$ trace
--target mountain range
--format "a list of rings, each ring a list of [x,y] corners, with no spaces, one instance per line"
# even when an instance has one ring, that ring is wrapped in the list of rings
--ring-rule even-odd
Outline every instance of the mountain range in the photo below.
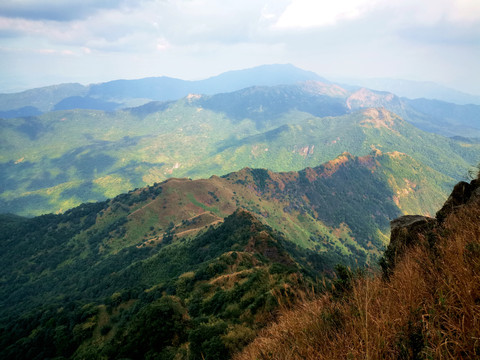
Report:
[[[363,88],[359,86],[345,85],[339,86],[312,72],[303,70],[289,64],[283,65],[278,64],[258,66],[254,68],[227,72],[204,80],[190,81],[166,77],[158,77],[130,80],[118,80],[85,86],[80,84],[63,84],[28,90],[18,93],[0,94],[0,118],[10,118],[36,116],[48,111],[82,109],[112,111],[140,105],[153,101],[171,101],[178,100],[192,94],[211,95],[232,92],[255,86],[293,85],[303,82],[312,81],[330,85],[336,89],[326,95],[350,95]],[[379,96],[384,98],[383,102],[389,103],[387,108],[394,111],[403,110],[402,116],[426,130],[449,136],[457,135],[479,137],[480,132],[475,121],[478,117],[479,98],[428,83],[376,79],[376,81],[360,83],[364,86],[381,90],[365,92],[360,96],[376,100]],[[442,112],[432,111],[432,107],[439,106],[447,110],[448,115],[442,116]],[[393,93],[406,97],[401,99],[394,97]],[[411,107],[411,99],[420,99]],[[466,131],[462,126],[469,127]],[[390,91],[387,95],[384,90]]]
[[[382,78],[372,78],[370,79],[339,79],[335,82],[343,83],[393,93],[401,97],[405,97],[411,99],[424,99],[437,100],[460,105],[466,105],[471,104],[480,105],[480,96],[470,94],[450,88],[446,86],[440,85],[433,82],[406,80],[402,79]]]
[[[278,321],[274,322],[243,351],[235,356],[235,360],[266,359],[340,359],[353,358],[396,359],[400,358],[417,359],[473,359],[478,357],[478,344],[475,340],[480,334],[480,329],[477,325],[480,318],[480,266],[480,229],[477,222],[480,214],[479,176],[469,183],[461,182],[456,185],[448,199],[435,218],[419,216],[405,216],[394,220],[391,224],[392,230],[390,244],[382,259],[382,272],[357,273],[343,269],[340,273],[336,288],[300,302],[296,308],[282,311]]]
[[[151,101],[166,101],[177,100],[193,93],[205,94],[209,95],[219,93],[234,91],[253,86],[271,86],[285,84],[293,84],[297,82],[310,80],[321,81],[327,81],[315,73],[296,68],[292,65],[265,65],[250,69],[231,71],[204,80],[190,81],[167,77],[155,77],[131,80],[118,80],[85,86],[80,84],[63,84],[28,90],[19,93],[5,94],[0,94],[0,117],[35,116],[46,111],[82,108],[104,110],[110,110],[128,107],[134,104],[139,105]]]
[[[440,238],[456,232],[447,226],[449,214],[462,207],[476,190],[477,181],[459,184],[438,214],[453,185],[477,163],[480,148],[477,105],[458,105],[437,100],[401,98],[391,93],[335,84],[307,71],[280,65],[230,72],[198,83],[166,78],[123,80],[94,85],[67,84],[0,96],[0,247],[0,355],[1,359],[90,358],[127,359],[227,359],[233,356],[274,357],[268,341],[257,335],[277,337],[272,329],[285,326],[279,340],[285,344],[303,337],[282,322],[298,306],[315,307],[320,296],[326,309],[304,323],[326,329],[329,334],[343,334],[347,324],[368,324],[358,295],[374,283],[378,291],[370,297],[389,303],[395,297],[378,284],[395,277],[399,266],[405,275],[385,288],[401,289],[415,272],[415,265],[401,265],[398,243],[412,236],[389,242],[391,220],[403,215],[421,214],[429,227],[421,236],[430,273],[442,268]],[[379,348],[403,358],[428,352],[431,333],[420,328],[427,318],[429,328],[444,329],[417,304],[400,320],[386,320],[385,325],[400,324],[392,341],[377,336]],[[456,292],[432,283],[434,313],[442,313],[444,294]],[[461,261],[475,259],[478,243],[462,243]],[[365,275],[365,267],[377,271],[379,258],[385,279]],[[408,259],[423,265],[418,246]],[[418,288],[404,287],[404,294],[425,294]],[[346,356],[355,357],[354,345]],[[437,213],[437,221],[426,218]],[[442,335],[439,344],[449,343]],[[238,355],[250,343],[244,355]],[[285,353],[296,347],[288,345]]]
[[[211,95],[189,95],[179,100],[150,102],[141,106],[112,111],[81,109],[51,111],[37,116],[0,120],[1,137],[0,174],[0,211],[27,215],[37,215],[48,212],[64,211],[83,202],[103,200],[138,187],[146,186],[173,176],[199,178],[228,173],[245,167],[266,168],[276,171],[299,170],[308,166],[314,167],[347,151],[357,156],[366,155],[374,149],[386,152],[401,151],[450,178],[442,186],[446,189],[466,174],[469,167],[477,162],[479,143],[475,138],[480,106],[449,104],[431,100],[413,100],[408,103],[392,94],[360,89],[352,92],[329,82],[307,81],[292,85],[257,86],[231,92]],[[458,134],[452,140],[418,129],[421,128],[441,133]]]

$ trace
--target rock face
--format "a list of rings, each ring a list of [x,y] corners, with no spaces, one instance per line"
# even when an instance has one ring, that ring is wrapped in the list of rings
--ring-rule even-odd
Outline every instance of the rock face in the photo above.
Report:
[[[418,235],[425,233],[438,223],[435,218],[417,215],[406,215],[391,221],[391,240],[390,244],[395,247],[408,246],[416,242]]]
[[[443,222],[446,217],[452,212],[464,205],[468,203],[474,198],[480,196],[480,183],[479,179],[475,179],[468,183],[463,181],[458,183],[454,188],[451,194],[441,209],[437,212],[436,217],[439,222]]]
[[[425,238],[432,247],[436,239],[436,233],[441,229],[443,221],[452,213],[480,196],[480,179],[475,179],[469,183],[461,181],[454,188],[451,194],[443,206],[437,213],[435,218],[417,215],[406,215],[391,221],[391,234],[390,243],[380,261],[381,266],[385,277],[388,278],[392,272],[396,262],[405,252],[407,248],[419,243],[421,238]]]
[[[388,278],[391,274],[396,263],[401,256],[405,253],[406,249],[418,243],[421,236],[427,237],[432,235],[434,229],[438,223],[436,219],[424,216],[416,215],[406,215],[391,221],[391,236],[390,243],[380,261],[381,266],[383,271],[384,277]]]

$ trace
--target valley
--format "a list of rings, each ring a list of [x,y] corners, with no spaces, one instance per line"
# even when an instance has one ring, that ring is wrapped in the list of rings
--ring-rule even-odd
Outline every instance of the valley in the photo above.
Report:
[[[0,97],[0,262],[0,357],[5,359],[86,358],[119,359],[224,359],[256,352],[263,336],[299,306],[322,296],[332,304],[351,295],[353,281],[367,280],[366,271],[376,272],[388,259],[391,221],[406,214],[435,217],[456,182],[467,177],[478,161],[480,105],[456,105],[436,100],[400,98],[390,93],[334,84],[318,75],[289,66],[267,66],[224,74],[204,81],[189,82],[168,78],[122,80],[92,85],[64,84]]]

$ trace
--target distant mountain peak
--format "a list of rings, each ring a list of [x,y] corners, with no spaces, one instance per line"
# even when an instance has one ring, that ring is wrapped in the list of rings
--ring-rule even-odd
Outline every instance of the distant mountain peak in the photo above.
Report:
[[[351,109],[359,108],[383,106],[388,104],[395,100],[399,101],[400,99],[395,96],[394,94],[386,92],[375,91],[365,88],[361,88],[350,95],[347,99],[346,103],[348,108]]]
[[[411,99],[425,98],[426,99],[436,99],[461,105],[472,104],[480,105],[480,96],[463,92],[449,87],[432,82],[407,80],[403,79],[381,78],[374,78],[370,79],[343,79],[342,83],[366,87],[373,89],[391,92],[401,97],[405,97]]]

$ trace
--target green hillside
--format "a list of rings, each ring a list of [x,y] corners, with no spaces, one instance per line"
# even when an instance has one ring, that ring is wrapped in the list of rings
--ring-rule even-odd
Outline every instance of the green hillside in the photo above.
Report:
[[[445,176],[402,153],[377,153],[357,158],[346,153],[320,166],[296,172],[275,173],[264,169],[245,169],[220,177],[196,180],[174,178],[97,203],[84,204],[59,215],[45,215],[29,219],[13,215],[0,215],[0,243],[2,247],[0,277],[0,356],[6,359],[81,358],[145,358],[159,356],[172,360],[175,356],[193,359],[225,359],[242,348],[272,319],[280,303],[292,303],[306,292],[325,287],[319,279],[332,277],[336,263],[359,267],[367,263],[375,264],[388,239],[389,221],[401,214],[413,211],[434,212],[446,196],[442,187],[427,180],[432,177],[446,181]]]
[[[79,258],[65,260],[64,255],[75,255],[74,245],[51,244],[43,249],[51,255],[41,263],[44,268],[39,275],[28,280],[17,277],[15,287],[6,279],[10,291],[1,303],[11,305],[3,308],[0,332],[0,353],[3,359],[40,359],[58,357],[81,358],[148,358],[154,356],[168,359],[177,356],[200,360],[205,353],[209,358],[224,359],[244,346],[272,317],[270,312],[277,307],[275,293],[293,296],[291,292],[306,288],[307,282],[312,282],[311,268],[306,268],[293,260],[284,248],[282,237],[260,223],[250,213],[239,210],[226,219],[222,225],[188,241],[168,243],[165,238],[162,245],[145,248],[133,246],[110,256],[101,253],[102,241],[90,238],[84,249],[87,253]],[[57,227],[49,239],[58,238],[58,231],[68,224],[68,231],[74,233],[88,224],[88,216],[102,207],[85,207],[72,211],[71,216],[85,215],[77,227],[64,219],[40,219],[35,232],[33,223],[24,234],[42,233],[46,224]],[[15,267],[23,271],[28,270],[28,266]]]
[[[62,212],[83,202],[103,200],[129,190],[159,182],[171,177],[201,178],[236,171],[247,166],[282,171],[299,170],[306,167],[314,167],[346,151],[359,156],[365,155],[376,149],[385,152],[399,151],[407,154],[424,164],[451,178],[439,186],[447,188],[466,174],[469,166],[478,160],[479,144],[459,142],[421,131],[384,109],[361,109],[348,115],[328,116],[337,112],[346,94],[344,90],[334,85],[308,83],[300,86],[286,86],[258,88],[209,97],[193,95],[175,102],[150,103],[140,107],[114,112],[81,109],[50,112],[37,117],[1,120],[0,167],[0,211],[30,216],[51,212]],[[444,181],[432,177],[431,182]],[[369,98],[372,104],[379,101]]]

